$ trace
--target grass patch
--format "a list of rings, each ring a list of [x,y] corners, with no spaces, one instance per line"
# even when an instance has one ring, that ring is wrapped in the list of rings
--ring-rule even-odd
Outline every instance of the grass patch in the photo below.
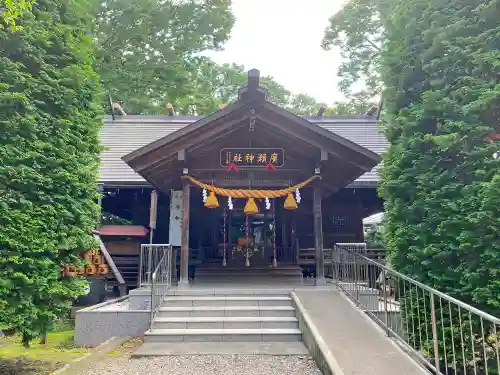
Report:
[[[122,357],[122,356],[130,354],[133,350],[143,343],[143,339],[141,338],[133,338],[129,340],[128,340],[119,346],[115,349],[108,353],[108,356],[113,357]]]
[[[90,352],[90,349],[76,348],[73,341],[74,330],[64,330],[56,332],[48,333],[47,342],[44,346],[37,341],[33,341],[30,348],[25,348],[21,345],[19,336],[14,336],[10,337],[0,336],[0,374],[13,375],[37,375],[48,374],[63,365]]]

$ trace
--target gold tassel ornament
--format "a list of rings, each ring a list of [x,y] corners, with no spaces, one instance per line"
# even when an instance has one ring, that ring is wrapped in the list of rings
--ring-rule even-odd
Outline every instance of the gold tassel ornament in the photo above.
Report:
[[[219,204],[214,192],[210,191],[209,195],[206,200],[204,206],[207,208],[218,208],[219,206]]]
[[[286,199],[285,200],[284,204],[284,208],[288,210],[295,210],[298,208],[297,203],[295,199],[292,194],[288,194]]]
[[[244,213],[247,215],[254,215],[259,213],[256,203],[254,198],[248,198],[247,202],[244,208]]]

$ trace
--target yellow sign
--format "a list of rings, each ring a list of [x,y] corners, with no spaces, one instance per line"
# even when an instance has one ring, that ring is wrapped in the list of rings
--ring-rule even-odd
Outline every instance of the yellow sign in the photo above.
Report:
[[[276,167],[282,167],[284,164],[284,150],[280,148],[225,148],[220,151],[220,163],[222,167],[227,167],[232,164],[236,165],[238,167],[264,167],[270,164]]]

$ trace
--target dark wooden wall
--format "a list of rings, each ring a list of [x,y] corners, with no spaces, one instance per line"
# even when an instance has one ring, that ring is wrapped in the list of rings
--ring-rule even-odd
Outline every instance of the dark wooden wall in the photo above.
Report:
[[[346,188],[323,200],[323,219],[324,247],[328,248],[335,242],[363,242],[362,219],[382,209],[382,201],[377,196],[375,188],[356,189]],[[119,189],[111,189],[115,195],[107,195],[103,200],[103,210],[132,221],[133,224],[142,225],[148,228],[149,220],[149,209],[151,189],[139,188],[123,188]],[[301,248],[314,248],[314,238],[312,206],[312,189],[305,188],[301,190],[302,201],[295,212],[283,211],[283,220],[287,230],[291,231],[294,219],[296,221],[297,234]],[[208,246],[212,237],[210,221],[216,220],[216,212],[203,207],[200,188],[192,188],[191,201],[191,223],[190,248],[198,248],[200,235],[204,246]],[[169,195],[160,194],[157,227],[154,236],[154,243],[168,243],[169,213]],[[284,246],[291,246],[291,236],[281,235],[278,240]],[[221,211],[227,206],[227,198],[220,198]],[[201,226],[203,230],[194,229]],[[282,199],[278,205],[282,206]]]

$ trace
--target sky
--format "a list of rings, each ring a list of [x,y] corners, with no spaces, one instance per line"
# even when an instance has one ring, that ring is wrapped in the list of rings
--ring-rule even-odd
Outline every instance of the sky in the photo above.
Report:
[[[340,59],[339,51],[324,51],[320,46],[325,28],[328,24],[328,19],[342,7],[344,0],[233,0],[233,11],[236,21],[224,51],[213,52],[209,54],[217,63],[238,63],[248,69],[256,68],[261,71],[261,76],[269,75],[293,93],[307,93],[321,102],[331,103],[344,98],[337,88],[338,79],[336,73]]]

